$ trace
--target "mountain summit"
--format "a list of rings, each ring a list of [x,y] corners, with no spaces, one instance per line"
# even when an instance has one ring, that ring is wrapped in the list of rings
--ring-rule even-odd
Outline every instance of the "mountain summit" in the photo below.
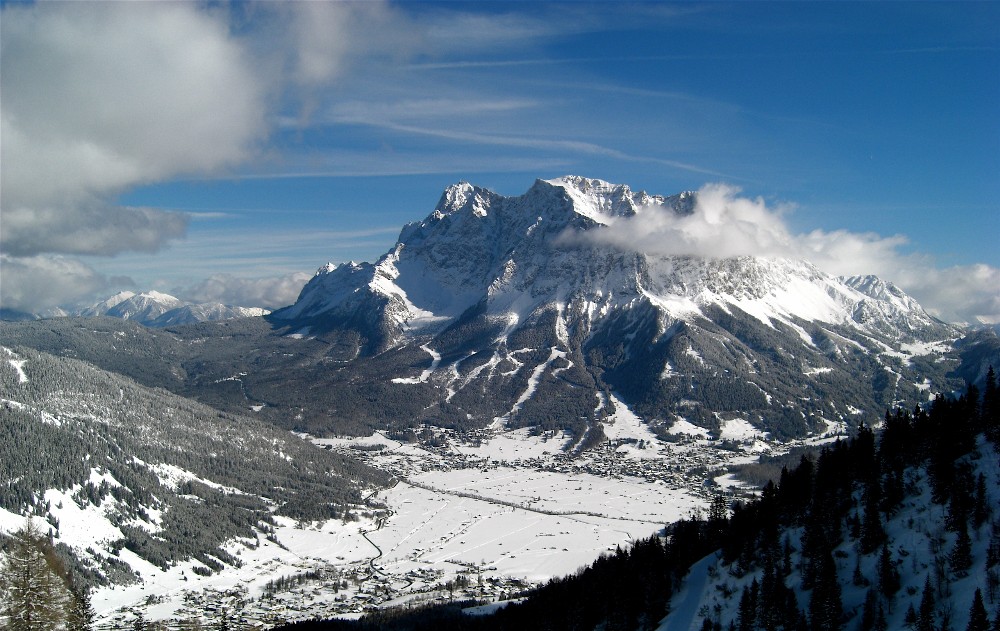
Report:
[[[702,306],[730,304],[756,316],[763,322],[799,318],[841,324],[852,322],[863,327],[874,320],[903,337],[941,326],[914,301],[890,284],[873,277],[832,278],[805,262],[748,257],[725,259],[665,256],[623,251],[580,236],[597,233],[616,220],[632,217],[653,207],[690,215],[698,206],[697,193],[687,192],[667,197],[632,191],[629,187],[571,175],[548,181],[538,180],[525,195],[509,198],[464,182],[448,187],[434,211],[424,221],[404,226],[396,246],[374,264],[326,265],[306,286],[294,305],[275,314],[278,319],[336,327],[348,314],[356,315],[361,302],[385,315],[380,349],[395,345],[407,335],[442,327],[484,302],[492,315],[517,323],[541,307],[585,302],[589,312],[604,312],[640,301],[654,305],[664,314],[664,324],[699,317]]]
[[[615,393],[647,419],[668,427],[680,418],[713,429],[732,414],[779,435],[797,434],[845,419],[859,410],[877,414],[892,402],[919,397],[928,384],[907,373],[906,349],[926,349],[926,344],[957,336],[898,288],[873,276],[836,278],[805,261],[751,256],[716,258],[646,253],[608,244],[599,237],[616,224],[650,212],[667,212],[679,217],[703,211],[697,192],[662,197],[595,179],[571,176],[536,183],[522,196],[507,197],[464,182],[449,187],[425,220],[404,226],[396,245],[376,262],[324,266],[303,289],[296,303],[271,315],[272,321],[309,336],[348,330],[357,333],[357,357],[373,357],[417,348],[430,365],[399,364],[395,384],[435,386],[435,415],[523,425],[571,425],[584,432],[613,408],[609,393]]]

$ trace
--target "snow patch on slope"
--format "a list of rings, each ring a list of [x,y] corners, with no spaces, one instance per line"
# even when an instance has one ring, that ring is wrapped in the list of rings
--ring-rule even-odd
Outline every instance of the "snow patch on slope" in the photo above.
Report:
[[[11,350],[5,347],[0,347],[5,353],[9,355],[8,361],[16,373],[18,378],[18,382],[23,384],[28,382],[28,377],[23,368],[27,361],[19,358],[19,356]]]
[[[425,344],[419,347],[431,355],[432,359],[431,365],[421,373],[420,377],[412,378],[393,378],[392,383],[409,384],[426,383],[437,368],[441,360],[441,355]]]
[[[524,391],[519,397],[508,414],[508,417],[512,416],[521,410],[523,406],[534,394],[540,382],[541,377],[554,361],[559,358],[565,358],[566,352],[558,349],[557,347],[551,347],[550,356],[541,364],[535,367]]]

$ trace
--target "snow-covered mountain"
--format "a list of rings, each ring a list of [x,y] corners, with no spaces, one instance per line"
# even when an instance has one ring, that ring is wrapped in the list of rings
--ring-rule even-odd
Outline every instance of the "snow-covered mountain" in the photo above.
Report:
[[[155,291],[137,293],[129,291],[124,291],[80,311],[76,315],[87,317],[105,316],[131,320],[152,327],[161,327],[216,320],[267,315],[269,311],[261,308],[224,305],[220,303],[208,303],[198,304],[185,302],[171,295]]]
[[[745,414],[751,422],[783,435],[841,420],[861,410],[876,413],[893,402],[925,397],[923,390],[947,388],[940,375],[909,375],[909,357],[927,354],[934,344],[959,336],[956,330],[934,319],[900,289],[874,276],[839,278],[822,272],[807,261],[758,257],[707,258],[635,252],[604,244],[598,236],[614,222],[656,210],[685,215],[698,211],[698,193],[659,196],[594,179],[571,176],[536,183],[522,196],[506,197],[465,182],[447,188],[431,215],[402,229],[397,245],[376,262],[324,266],[304,288],[295,304],[272,314],[272,321],[313,335],[346,330],[357,331],[359,356],[421,348],[428,365],[414,365],[412,352],[392,376],[398,384],[433,384],[445,414],[534,425],[554,415],[599,418],[606,416],[600,391],[616,390],[646,418],[669,425],[681,417],[712,428],[727,412]],[[534,395],[543,385],[547,394],[540,410]],[[818,402],[837,390],[837,403]],[[482,392],[489,392],[494,403],[482,406]]]
[[[487,311],[517,327],[543,309],[580,310],[592,330],[613,312],[647,303],[660,312],[664,331],[675,321],[694,321],[706,306],[738,307],[765,323],[800,319],[838,324],[852,323],[861,329],[880,327],[904,339],[924,330],[942,328],[912,299],[897,288],[874,277],[833,278],[821,272],[807,262],[746,257],[725,260],[659,256],[619,251],[576,236],[603,228],[615,219],[645,212],[652,206],[667,207],[680,214],[690,213],[698,202],[696,192],[666,197],[631,191],[628,186],[573,176],[538,182],[523,196],[508,198],[464,182],[448,188],[434,211],[424,221],[405,226],[395,247],[375,264],[355,263],[321,268],[294,305],[276,314],[284,320],[313,320],[346,314],[366,300],[384,311],[383,323],[387,328],[383,346],[395,345],[408,333],[446,325],[485,300]]]

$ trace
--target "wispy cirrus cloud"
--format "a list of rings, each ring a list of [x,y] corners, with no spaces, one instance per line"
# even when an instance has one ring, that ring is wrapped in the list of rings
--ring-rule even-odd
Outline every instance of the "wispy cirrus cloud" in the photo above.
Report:
[[[635,155],[591,142],[565,139],[479,133],[451,129],[423,127],[369,119],[355,118],[340,121],[380,127],[394,131],[458,141],[481,145],[527,148],[542,150],[567,152],[571,154],[602,156],[624,161],[658,164],[680,170],[718,177],[727,177],[726,175],[701,166],[659,157]]]
[[[509,112],[539,107],[541,103],[536,99],[518,98],[485,99],[421,98],[390,101],[344,101],[334,104],[329,111],[329,117],[339,122],[361,122],[370,124],[375,121],[437,118],[438,119],[460,116],[485,115],[501,112]]]

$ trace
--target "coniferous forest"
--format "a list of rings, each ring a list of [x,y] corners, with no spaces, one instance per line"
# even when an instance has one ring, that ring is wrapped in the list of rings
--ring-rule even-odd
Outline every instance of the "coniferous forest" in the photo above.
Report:
[[[729,575],[714,580],[718,603],[731,602],[732,606],[701,607],[695,620],[703,630],[846,630],[871,631],[902,628],[924,631],[945,629],[985,631],[1000,628],[1000,519],[994,479],[989,485],[986,476],[997,476],[997,449],[1000,444],[1000,399],[995,372],[991,367],[982,392],[972,385],[958,398],[939,397],[927,406],[889,411],[878,431],[861,424],[851,438],[828,445],[814,459],[804,455],[796,468],[783,468],[778,480],[767,483],[756,500],[730,503],[719,494],[707,512],[666,526],[663,532],[602,557],[573,575],[553,580],[489,615],[469,616],[461,610],[475,603],[374,612],[359,621],[319,620],[282,626],[286,631],[403,629],[412,631],[445,629],[494,631],[534,629],[556,631],[657,629],[668,612],[671,596],[681,588],[692,565],[710,554]],[[909,549],[921,524],[932,523],[937,515],[943,518],[930,539],[928,551]],[[864,594],[859,607],[847,607],[846,594]],[[914,507],[925,519],[897,518]],[[974,592],[954,590],[955,585],[974,586]]]

